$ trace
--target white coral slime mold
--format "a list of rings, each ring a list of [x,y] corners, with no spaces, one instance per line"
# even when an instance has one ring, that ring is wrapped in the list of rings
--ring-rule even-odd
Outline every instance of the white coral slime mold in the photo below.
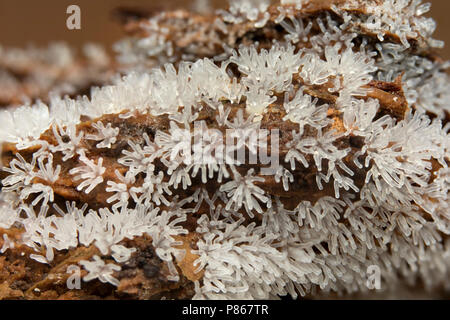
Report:
[[[33,259],[50,264],[56,252],[94,244],[104,256],[111,256],[117,264],[107,264],[99,257],[81,263],[88,272],[85,281],[96,279],[118,286],[121,281],[114,275],[136,250],[122,245],[120,241],[148,235],[158,257],[168,265],[171,281],[180,281],[180,271],[176,262],[183,258],[180,237],[195,233],[199,238],[192,251],[197,257],[194,266],[199,277],[194,298],[243,298],[266,299],[289,294],[294,297],[316,291],[346,293],[367,291],[366,280],[368,266],[380,268],[382,287],[393,288],[400,282],[423,283],[427,288],[450,287],[449,188],[449,127],[444,125],[450,102],[442,96],[450,89],[444,65],[411,52],[409,39],[420,36],[429,40],[428,45],[440,45],[430,38],[434,22],[421,17],[429,8],[418,1],[386,1],[381,5],[367,4],[368,18],[347,13],[362,1],[349,1],[333,7],[337,20],[329,14],[323,19],[299,21],[293,14],[309,1],[282,1],[276,20],[265,15],[266,3],[255,5],[254,1],[243,1],[252,10],[243,12],[234,1],[230,12],[221,14],[226,23],[254,23],[257,30],[277,23],[284,34],[268,49],[261,49],[257,43],[228,50],[215,60],[207,58],[165,65],[149,72],[128,74],[113,85],[93,89],[90,98],[68,99],[54,98],[48,106],[41,103],[0,112],[0,141],[20,149],[6,167],[0,197],[0,228],[23,228],[22,242],[34,250]],[[233,129],[232,139],[247,136],[274,123],[283,130],[279,166],[268,175],[261,175],[261,166],[228,160],[229,153],[220,154],[218,133]],[[107,194],[102,207],[90,208],[88,203],[68,202],[66,211],[55,205],[54,189],[60,182],[64,160],[78,165],[69,170],[76,190],[86,195]],[[199,119],[202,129],[218,130],[205,138],[210,144],[208,163],[197,163],[188,155],[200,145],[193,142],[194,122]],[[154,127],[133,136],[124,124],[143,118]],[[262,146],[246,141],[227,151],[236,152],[243,148],[255,154]],[[376,44],[353,33],[359,27],[376,33]],[[404,86],[406,98],[400,90],[391,96],[383,89],[388,86]],[[400,113],[385,107],[388,100],[394,106],[404,100]],[[116,153],[118,144],[123,148],[114,164],[107,156]],[[7,238],[1,252],[14,246]],[[397,42],[386,36],[387,32],[399,36]],[[87,118],[93,129],[85,133]],[[314,34],[309,23],[318,25]]]

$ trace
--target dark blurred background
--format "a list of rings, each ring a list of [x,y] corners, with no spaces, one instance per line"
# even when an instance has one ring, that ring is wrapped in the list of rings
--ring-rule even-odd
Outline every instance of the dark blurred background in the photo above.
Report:
[[[180,7],[189,8],[195,2],[192,0],[0,0],[0,44],[6,46],[18,46],[23,47],[29,44],[44,45],[52,41],[65,41],[74,47],[78,47],[87,42],[98,42],[109,48],[112,44],[124,35],[119,24],[111,18],[113,9],[121,6],[132,7],[141,7],[155,11]],[[450,59],[450,0],[429,0],[433,5],[431,14],[438,23],[438,28],[434,38],[444,40],[448,45],[443,51],[443,57]],[[67,7],[73,4],[79,5],[81,9],[82,30],[69,31],[66,27],[66,20],[68,16],[66,12]],[[226,0],[214,0],[215,6],[226,6]]]

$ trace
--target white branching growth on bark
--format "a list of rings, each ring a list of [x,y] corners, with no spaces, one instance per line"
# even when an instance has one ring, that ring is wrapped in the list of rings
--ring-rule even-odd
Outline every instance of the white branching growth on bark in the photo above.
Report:
[[[268,49],[260,49],[257,44],[226,49],[217,59],[202,59],[162,65],[150,71],[130,73],[109,86],[93,89],[89,98],[70,99],[53,97],[48,106],[41,103],[0,111],[0,142],[16,145],[18,150],[37,149],[28,161],[18,152],[6,167],[0,195],[0,228],[23,227],[22,242],[36,251],[32,258],[40,262],[52,263],[54,252],[93,244],[105,255],[110,255],[119,264],[126,262],[135,250],[118,244],[123,240],[148,234],[159,258],[168,264],[172,282],[181,279],[175,261],[184,257],[178,237],[195,231],[199,239],[193,251],[198,257],[194,267],[204,275],[196,284],[196,298],[269,298],[289,294],[294,297],[317,291],[358,292],[367,290],[367,267],[376,265],[381,271],[382,287],[391,288],[403,280],[413,285],[421,281],[428,288],[443,286],[450,289],[449,141],[448,120],[450,83],[443,63],[412,51],[411,38],[425,39],[428,46],[434,47],[442,45],[431,38],[435,22],[421,16],[430,8],[419,1],[390,0],[376,6],[374,1],[348,1],[332,8],[335,13],[312,19],[293,15],[310,1],[284,1],[278,6],[279,16],[271,20],[266,2],[245,0],[232,2],[230,11],[220,14],[225,24],[252,23],[258,30],[270,23],[280,27],[282,37]],[[278,124],[289,126],[279,165],[271,174],[262,176],[258,166],[248,167],[244,163],[228,161],[228,151],[248,150],[254,154],[262,145],[248,140],[238,142],[233,149],[220,153],[218,135],[203,136],[209,148],[206,162],[198,163],[190,153],[198,148],[193,122],[200,118],[202,130],[235,130],[231,138],[248,137],[267,123],[267,115],[279,117]],[[123,146],[116,164],[107,163],[89,148],[112,150],[125,129],[100,118],[106,114],[125,120],[142,116],[166,121],[165,127],[131,140]],[[87,195],[102,193],[107,195],[105,208],[88,208],[88,204],[67,202],[67,209],[60,209],[54,202],[54,185],[61,180],[61,165],[54,165],[55,157],[78,164],[69,171],[77,190]],[[152,35],[135,43],[127,40],[119,45],[122,59],[132,63],[155,56],[170,58],[173,44],[164,42],[164,30],[158,29],[158,17],[150,21]],[[371,83],[392,82],[402,80],[408,106],[401,116],[386,112],[371,90]],[[88,273],[84,280],[97,279],[118,286],[120,281],[113,275],[121,266],[108,264],[95,255],[94,261],[81,261]],[[188,230],[187,219],[205,206],[207,211],[196,221],[195,230]],[[375,36],[370,40],[356,35],[359,30],[370,30]],[[296,193],[301,187],[316,191],[317,195],[307,194],[297,198]],[[364,18],[351,10],[362,6],[369,12]],[[79,125],[87,119],[92,122],[89,133]],[[263,186],[271,181],[278,187],[278,194]],[[53,133],[53,141],[43,141],[41,134]],[[344,139],[358,142],[361,147],[351,147]],[[314,95],[313,90],[324,87],[324,94]],[[14,244],[6,240],[2,253]],[[207,122],[203,114],[215,114]],[[396,104],[400,94],[390,102]]]

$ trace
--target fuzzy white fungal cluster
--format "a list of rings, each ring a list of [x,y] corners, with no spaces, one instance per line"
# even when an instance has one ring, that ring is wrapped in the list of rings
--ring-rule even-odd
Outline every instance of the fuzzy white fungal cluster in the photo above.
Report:
[[[54,43],[46,49],[31,48],[27,50],[19,49],[4,49],[0,46],[0,59],[3,65],[13,66],[18,68],[20,67],[24,67],[32,61],[36,63],[51,64],[61,67],[65,67],[71,65],[74,61],[75,58],[73,53],[69,47],[62,43]]]
[[[368,2],[366,6],[368,14],[367,20],[361,20],[362,26],[377,34],[380,41],[383,41],[387,32],[390,32],[398,36],[405,47],[410,47],[408,39],[420,35],[429,41],[430,45],[436,47],[443,47],[443,42],[432,39],[431,36],[436,28],[436,22],[431,18],[422,17],[431,9],[431,3],[422,3],[416,0],[387,0],[380,3]],[[345,4],[342,6],[348,8],[355,7],[355,4]]]
[[[222,11],[223,17],[223,21],[231,23],[240,23],[248,20],[255,22],[260,27],[264,26],[267,21],[269,17],[268,13],[266,12],[270,4],[270,0],[230,0],[229,2],[230,4],[229,11]],[[260,15],[263,15],[263,19],[259,20]]]
[[[102,47],[94,44],[88,44],[84,46],[81,55],[64,43],[53,43],[45,48],[37,48],[30,46],[25,49],[0,47],[0,80],[2,88],[0,95],[0,106],[18,106],[24,103],[31,103],[39,99],[47,100],[49,94],[57,96],[75,93],[89,86],[93,83],[105,83],[110,75],[108,71],[110,64],[110,59]]]
[[[118,286],[120,281],[113,276],[136,250],[119,244],[122,240],[149,235],[158,257],[168,265],[172,282],[180,279],[175,263],[184,254],[174,237],[188,234],[185,221],[202,207],[209,208],[197,221],[195,232],[200,236],[193,253],[199,255],[194,266],[205,274],[196,284],[196,298],[266,299],[289,294],[293,297],[321,290],[341,293],[366,291],[367,267],[376,266],[381,269],[382,286],[391,287],[405,279],[412,285],[421,281],[430,288],[440,285],[450,288],[450,223],[448,190],[450,183],[448,164],[450,155],[449,125],[442,125],[449,107],[450,82],[444,70],[447,66],[411,52],[409,38],[420,36],[429,40],[435,24],[421,15],[429,9],[419,1],[389,0],[380,5],[366,4],[369,15],[364,21],[343,11],[347,6],[333,7],[344,22],[335,21],[329,16],[312,21],[302,21],[292,15],[292,1],[283,1],[276,22],[284,32],[284,38],[269,49],[259,49],[257,45],[237,47],[218,63],[206,58],[174,65],[166,64],[147,73],[132,73],[116,81],[114,85],[93,89],[90,98],[64,99],[53,97],[48,106],[42,103],[0,111],[0,141],[15,144],[19,152],[4,170],[7,174],[0,195],[0,227],[7,229],[14,225],[23,228],[22,243],[37,251],[31,258],[43,263],[52,263],[56,251],[95,245],[103,255],[110,255],[118,264],[107,264],[99,257],[81,263],[88,272],[85,281],[96,279]],[[293,126],[280,167],[267,177],[260,176],[259,167],[247,169],[239,163],[223,163],[213,156],[204,164],[190,162],[186,146],[201,112],[218,116],[200,123],[203,129],[238,129],[244,137],[259,129],[275,104],[281,105],[282,122]],[[105,115],[113,115],[124,120],[142,115],[167,120],[167,128],[129,141],[118,162],[113,178],[107,177],[104,159],[89,153],[86,140],[98,149],[113,149],[124,129],[98,119]],[[68,203],[64,211],[54,203],[54,185],[60,178],[62,166],[53,164],[57,154],[63,161],[74,161],[79,164],[69,171],[78,191],[88,195],[98,191],[108,194],[106,207],[96,210],[83,203]],[[402,118],[382,114],[380,101],[368,96],[372,80],[394,81],[401,74],[410,109]],[[260,28],[266,25],[268,2],[233,1],[229,13],[223,16],[225,23],[239,23],[245,18]],[[284,203],[300,185],[298,170],[310,172],[320,194],[331,188],[331,195],[299,199],[292,209]],[[158,55],[169,48],[159,37],[143,39],[144,55]],[[348,31],[359,24],[377,34],[378,44],[371,44]],[[269,193],[263,186],[271,179],[287,193],[285,197]],[[86,119],[92,119],[92,132],[88,133],[76,126]],[[219,142],[219,137],[212,134],[204,137],[212,151]],[[358,138],[362,146],[356,151],[341,141]],[[37,150],[28,162],[19,154],[32,146]],[[401,43],[387,42],[386,32],[397,34]],[[43,141],[41,135],[48,130],[53,133],[54,142]],[[327,87],[322,97],[314,96],[311,88]],[[342,129],[333,127],[334,121],[330,113],[342,120]],[[1,253],[15,245],[6,238]],[[255,147],[248,142],[235,147],[251,150]],[[311,23],[319,25],[319,33],[311,34]],[[307,1],[296,1],[297,11]],[[206,187],[211,183],[219,187],[214,191]],[[362,174],[364,182],[360,184],[355,177]],[[333,103],[323,102],[331,94]],[[233,114],[230,108],[243,106]],[[360,1],[348,1],[350,7]],[[192,183],[198,175],[201,182]],[[434,120],[426,112],[435,113]]]
[[[23,243],[39,252],[45,251],[45,256],[36,254],[32,258],[43,263],[51,263],[54,257],[54,250],[62,250],[95,244],[103,255],[111,254],[114,259],[120,263],[127,261],[134,250],[116,245],[125,238],[129,239],[146,234],[151,236],[154,245],[161,259],[168,263],[172,279],[176,282],[179,278],[172,260],[172,255],[178,257],[182,252],[173,247],[180,243],[171,238],[176,235],[184,234],[185,230],[174,226],[186,219],[186,213],[175,211],[171,212],[167,211],[160,212],[158,208],[154,209],[150,206],[139,206],[134,209],[100,209],[98,212],[91,210],[86,214],[87,204],[80,209],[73,203],[68,203],[65,211],[55,206],[58,215],[46,217],[46,212],[49,208],[44,206],[38,214],[32,207],[22,206],[18,211],[24,213],[25,217],[16,219],[16,223],[20,223],[24,228]]]

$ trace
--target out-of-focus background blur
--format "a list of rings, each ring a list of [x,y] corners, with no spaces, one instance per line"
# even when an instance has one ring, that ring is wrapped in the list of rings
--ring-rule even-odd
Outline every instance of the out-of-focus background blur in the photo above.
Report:
[[[94,42],[102,44],[108,48],[124,35],[119,24],[111,18],[113,9],[119,7],[142,7],[155,12],[165,9],[170,9],[183,7],[187,8],[192,7],[194,0],[0,0],[0,45],[25,47],[29,44],[44,45],[53,41],[65,41],[76,48],[85,43]],[[450,59],[450,0],[429,0],[433,5],[430,15],[434,17],[438,24],[438,28],[434,38],[444,40],[447,45],[442,54],[446,59]],[[66,20],[68,16],[66,12],[67,7],[73,4],[80,5],[82,29],[70,31],[66,27]],[[226,0],[213,0],[215,6],[226,6]],[[198,1],[207,3],[209,1]]]

